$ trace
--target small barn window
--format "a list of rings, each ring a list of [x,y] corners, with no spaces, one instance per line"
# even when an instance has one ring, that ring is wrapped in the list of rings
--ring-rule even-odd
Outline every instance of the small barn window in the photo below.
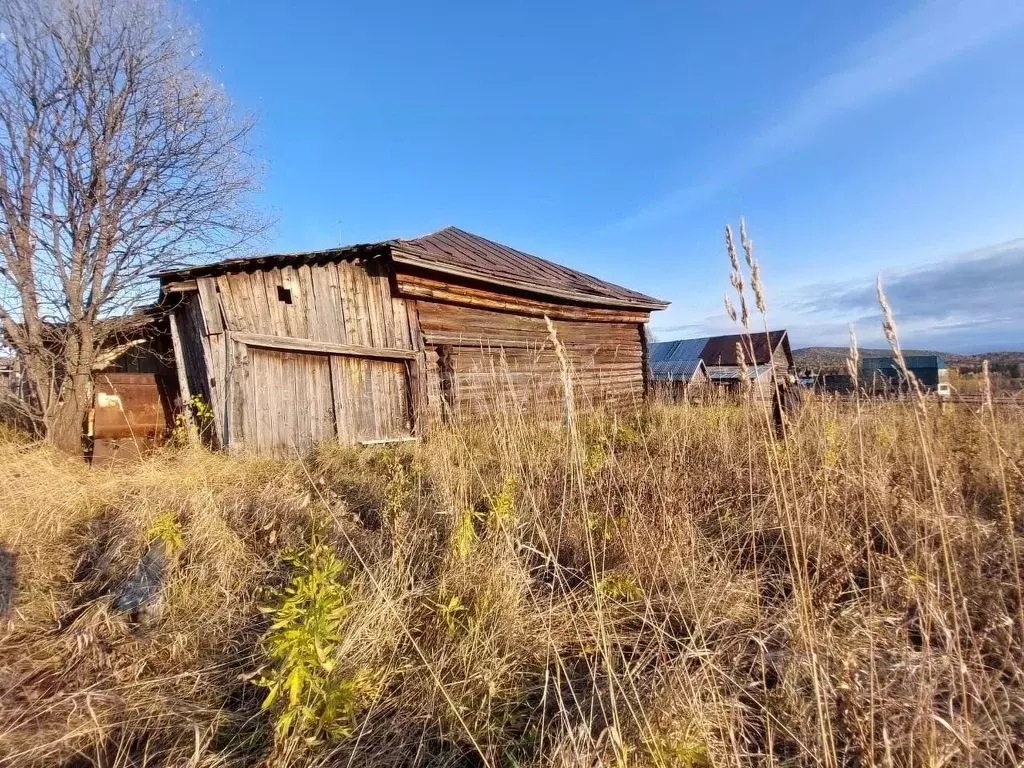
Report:
[[[286,304],[291,305],[292,303],[292,297],[291,290],[279,285],[277,288],[277,294],[278,300]]]

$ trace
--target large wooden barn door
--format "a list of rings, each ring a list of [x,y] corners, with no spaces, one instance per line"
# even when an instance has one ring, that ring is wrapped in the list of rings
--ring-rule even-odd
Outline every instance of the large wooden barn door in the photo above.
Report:
[[[404,362],[347,356],[331,356],[330,361],[332,383],[335,401],[339,441],[344,444],[353,444],[362,442],[401,439],[412,435],[407,370]]]
[[[306,452],[317,443],[334,439],[336,434],[330,368],[327,356],[279,351],[269,349],[251,348],[250,401],[254,410],[251,424],[255,427],[252,443],[261,455],[292,456]]]
[[[343,444],[402,439],[413,434],[406,362],[340,355],[293,352],[251,346],[248,351],[250,362],[248,402],[253,410],[247,419],[251,433],[246,440],[259,454],[283,457],[301,455],[320,442],[337,440]]]

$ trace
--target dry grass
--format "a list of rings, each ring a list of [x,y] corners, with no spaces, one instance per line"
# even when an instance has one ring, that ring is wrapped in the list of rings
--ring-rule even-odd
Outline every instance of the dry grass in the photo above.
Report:
[[[726,404],[645,407],[614,417],[578,408],[571,432],[555,423],[509,415],[438,433],[426,444],[378,452],[326,448],[301,463],[242,460],[197,451],[169,452],[122,471],[93,470],[8,435],[0,445],[0,543],[17,576],[13,604],[0,625],[0,763],[15,765],[147,766],[310,765],[714,765],[1015,765],[1024,759],[1021,596],[1016,550],[1022,543],[1024,409],[977,414],[963,408],[814,401],[777,443],[760,408]],[[275,710],[260,711],[264,691],[250,676],[266,662],[260,640],[268,625],[258,608],[289,575],[281,551],[302,546],[317,525],[349,565],[351,596],[328,681],[353,692],[350,728],[314,745],[274,737]],[[135,618],[114,613],[109,595],[133,568],[168,512],[182,534],[156,604]]]
[[[382,450],[323,449],[291,462],[245,460],[193,450],[167,451],[120,472],[91,469],[0,430],[0,764],[23,766],[613,766],[1004,766],[1024,763],[1024,621],[1019,554],[1024,538],[1024,409],[987,405],[979,413],[929,402],[809,402],[776,440],[767,403],[649,404],[610,416],[575,400],[568,360],[561,355],[565,411],[547,419],[500,406],[485,420],[434,432],[429,442]],[[133,615],[116,611],[114,596],[147,552],[168,552],[157,596]],[[727,246],[740,313],[727,296],[728,312],[750,330],[743,268],[728,229]],[[742,225],[740,235],[754,306],[763,319],[766,302],[752,243]],[[286,692],[264,709],[268,685]],[[891,310],[885,320],[899,352]]]

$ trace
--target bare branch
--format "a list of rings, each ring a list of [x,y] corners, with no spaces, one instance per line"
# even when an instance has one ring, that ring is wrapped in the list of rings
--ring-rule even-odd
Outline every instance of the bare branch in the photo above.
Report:
[[[222,88],[197,69],[197,35],[174,7],[161,0],[8,0],[0,6],[0,267],[0,329],[23,360],[43,420],[52,420],[77,385],[75,375],[87,376],[115,316],[130,312],[154,295],[150,274],[196,259],[222,257],[248,243],[262,227],[247,201],[256,184],[248,144],[253,121],[238,117]]]

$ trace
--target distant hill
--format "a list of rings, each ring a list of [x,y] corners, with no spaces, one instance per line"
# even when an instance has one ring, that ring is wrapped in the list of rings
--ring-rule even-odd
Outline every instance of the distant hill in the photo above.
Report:
[[[955,367],[971,367],[980,366],[983,360],[989,360],[992,365],[1006,365],[1024,363],[1024,351],[1007,351],[972,354],[960,354],[929,350],[905,349],[904,355],[938,355],[949,365]],[[793,350],[795,366],[799,369],[843,368],[849,353],[849,347],[808,347]],[[860,348],[861,357],[887,356],[891,354],[890,349],[870,348]]]

